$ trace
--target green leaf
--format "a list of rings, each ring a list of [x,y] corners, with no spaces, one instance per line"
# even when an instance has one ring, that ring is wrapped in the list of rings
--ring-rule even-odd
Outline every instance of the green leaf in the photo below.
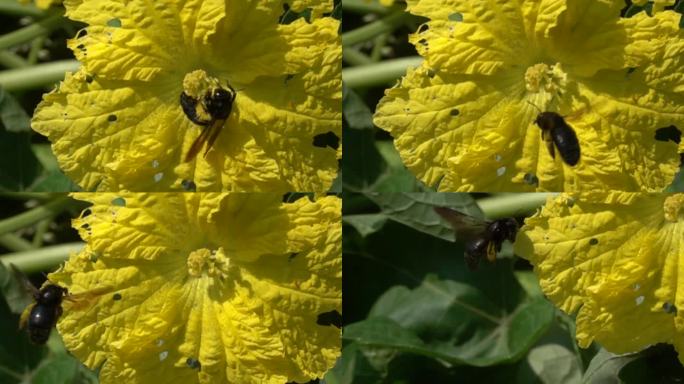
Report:
[[[372,188],[374,192],[414,192],[427,191],[428,189],[423,183],[416,178],[414,174],[407,169],[402,160],[399,154],[391,141],[376,141],[375,144],[378,151],[389,167],[379,178]]]
[[[377,231],[381,229],[384,225],[387,220],[386,216],[382,214],[360,214],[358,215],[347,215],[343,217],[343,222],[348,224],[352,226],[364,237]]]
[[[374,130],[374,126],[372,122],[372,114],[369,108],[361,97],[360,97],[350,88],[343,84],[343,116],[350,129],[361,129]]]
[[[32,303],[33,299],[22,281],[18,281],[11,269],[7,267],[2,263],[0,263],[0,291],[4,298],[12,313],[17,314],[21,314],[28,305]]]
[[[452,227],[434,211],[434,207],[449,207],[471,216],[482,218],[483,214],[472,197],[463,193],[389,193],[385,194],[367,193],[367,197],[376,203],[387,217],[417,230],[448,241],[455,241],[456,235]]]
[[[575,353],[562,345],[554,344],[545,344],[533,348],[528,352],[527,361],[539,380],[545,384],[580,384],[582,376],[582,369]]]
[[[75,184],[65,175],[59,170],[54,170],[46,173],[37,179],[35,183],[31,186],[30,191],[35,192],[65,192],[78,191],[81,189]]]
[[[5,130],[11,132],[30,132],[30,118],[28,115],[11,94],[0,88],[0,121],[4,127]]]
[[[481,366],[512,362],[524,355],[549,326],[553,320],[554,309],[544,298],[528,298],[511,277],[505,279],[498,296],[494,297],[472,286],[455,281],[440,280],[431,275],[418,288],[411,290],[402,286],[397,286],[387,291],[374,305],[367,320],[347,326],[343,335],[344,340],[357,342],[361,345],[423,355],[454,364],[465,364]]]
[[[0,383],[6,384],[23,383],[30,383],[30,371],[36,367],[47,352],[47,348],[39,346],[32,345],[29,341],[26,333],[18,328],[19,317],[11,313],[4,300],[0,300]]]
[[[622,355],[616,355],[609,352],[602,348],[594,357],[591,361],[582,379],[582,383],[588,384],[599,383],[606,384],[613,383],[617,384],[623,382],[619,377],[620,370],[628,364],[639,357],[639,355],[634,353]]]
[[[342,349],[342,354],[335,365],[325,376],[325,384],[364,384],[377,383],[381,381],[383,376],[382,373],[375,369],[357,343],[350,343]]]
[[[343,187],[348,190],[353,192],[366,191],[371,190],[371,187],[384,172],[387,168],[387,165],[382,158],[374,144],[374,132],[371,130],[348,129],[345,123],[343,127],[343,138],[345,153],[342,163],[342,170],[344,175],[343,182]]]
[[[28,189],[40,174],[41,167],[36,157],[32,151],[30,144],[29,133],[24,133],[8,132],[4,130],[0,130],[0,171],[0,191],[22,191]]]

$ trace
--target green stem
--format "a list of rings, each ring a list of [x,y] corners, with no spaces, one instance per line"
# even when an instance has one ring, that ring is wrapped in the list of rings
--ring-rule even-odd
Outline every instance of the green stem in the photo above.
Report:
[[[51,200],[55,198],[58,194],[54,193],[36,192],[0,192],[0,197],[7,199],[20,200],[29,200],[33,199],[41,201]]]
[[[545,203],[548,198],[557,195],[557,193],[506,193],[480,199],[477,202],[487,218],[492,219],[517,216],[523,215],[532,212]]]
[[[31,42],[31,48],[27,57],[27,62],[31,65],[36,64],[38,60],[38,56],[43,46],[45,40],[45,36],[40,36],[36,38]]]
[[[343,60],[347,63],[351,65],[364,65],[371,64],[372,60],[367,56],[358,50],[350,47],[343,50]]]
[[[342,9],[345,11],[361,14],[373,13],[380,14],[387,14],[390,10],[377,2],[369,2],[365,0],[344,0],[342,3]]]
[[[342,72],[343,81],[352,88],[378,86],[393,82],[405,74],[407,67],[414,67],[420,65],[423,60],[421,57],[406,57],[404,58],[394,59],[368,65],[346,68]]]
[[[58,265],[67,259],[71,253],[81,252],[85,244],[81,242],[76,242],[72,243],[67,243],[24,252],[19,252],[6,254],[0,257],[0,261],[6,266],[13,263],[18,269],[27,274],[34,273],[34,272],[51,270]]]
[[[353,45],[371,39],[380,34],[393,31],[397,27],[405,22],[411,15],[403,11],[395,11],[395,12],[383,18],[348,32],[343,33],[341,37],[342,45],[345,46]]]
[[[382,49],[384,48],[389,36],[389,33],[385,33],[376,37],[374,41],[374,45],[370,55],[371,60],[374,62],[380,61],[382,54]]]
[[[15,1],[8,1],[4,0],[0,2],[0,14],[23,16],[41,17],[44,13],[42,10],[33,5],[27,4],[20,4]]]
[[[63,211],[70,205],[74,204],[74,200],[65,195],[59,195],[61,196],[45,204],[32,209],[28,211],[0,221],[0,235],[3,234],[12,232],[18,229],[26,227],[36,222],[53,216]]]
[[[0,52],[0,64],[6,67],[11,68],[18,68],[25,67],[29,64],[25,59],[18,55],[9,51],[5,50]]]
[[[24,68],[8,70],[0,72],[0,86],[9,91],[37,88],[52,84],[63,79],[65,72],[73,72],[78,70],[79,66],[79,62],[75,60],[64,60],[36,65]]]
[[[11,233],[7,233],[0,236],[0,244],[6,248],[13,251],[26,251],[34,249],[33,244],[29,242],[18,236]]]
[[[42,246],[43,242],[43,238],[45,234],[48,231],[50,223],[52,222],[53,217],[44,219],[36,224],[36,231],[34,235],[32,240],[32,244],[34,248],[38,248]]]
[[[39,36],[50,34],[51,31],[64,22],[63,13],[64,12],[60,11],[40,20],[35,23],[4,35],[0,36],[0,51],[31,40]]]

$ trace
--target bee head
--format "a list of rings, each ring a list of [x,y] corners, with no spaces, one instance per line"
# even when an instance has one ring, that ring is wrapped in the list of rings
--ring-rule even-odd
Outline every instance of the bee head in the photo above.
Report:
[[[67,289],[53,284],[49,284],[39,290],[37,301],[42,304],[59,304],[64,296],[67,292]]]
[[[222,88],[215,88],[208,91],[204,101],[208,113],[215,119],[225,119],[229,116],[233,102],[235,98],[235,93],[232,89],[229,91]]]

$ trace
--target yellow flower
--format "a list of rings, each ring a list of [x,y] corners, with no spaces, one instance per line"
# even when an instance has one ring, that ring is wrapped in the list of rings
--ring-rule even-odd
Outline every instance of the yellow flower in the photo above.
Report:
[[[246,190],[251,191],[327,191],[336,175],[340,148],[313,146],[314,137],[331,132],[339,137],[341,130],[341,88],[340,65],[341,49],[337,32],[339,21],[319,15],[332,8],[332,1],[298,1],[290,5],[293,11],[312,8],[310,23],[302,17],[288,24],[278,24],[283,10],[281,1],[189,1],[167,0],[153,2],[102,0],[67,0],[65,4],[68,17],[90,25],[68,44],[83,65],[79,71],[66,77],[57,90],[45,96],[35,113],[32,127],[50,139],[62,169],[84,189],[108,191],[128,190],[143,191],[193,190],[204,191]],[[198,88],[210,86],[236,91],[227,119],[213,119],[210,130],[219,133],[212,148],[202,149],[194,160],[186,162],[185,157],[199,133],[210,128],[193,123],[180,106],[181,93],[193,94],[198,121],[208,123],[211,116],[202,104],[205,93],[197,94]]]
[[[666,6],[672,6],[677,1],[675,0],[654,0],[653,2],[652,0],[653,8],[653,13],[663,11]],[[631,2],[635,5],[640,6],[645,6],[648,2],[649,4],[649,0],[634,0]]]
[[[678,28],[680,15],[669,10],[650,17],[643,12],[627,19],[619,18],[623,0],[521,1],[408,0],[408,11],[432,19],[409,39],[425,59],[420,67],[410,70],[396,87],[389,89],[377,107],[374,123],[392,134],[404,162],[423,182],[442,191],[575,191],[588,190],[660,191],[670,184],[680,164],[676,143],[654,140],[656,130],[671,125],[684,127],[684,60],[684,32]],[[564,163],[557,152],[553,160],[534,121],[541,110],[559,113],[576,133],[582,151],[579,163],[573,167]]]
[[[655,343],[672,343],[679,352],[680,361],[684,362],[684,312],[678,309],[684,308],[684,279],[681,275],[680,259],[684,253],[682,238],[684,234],[684,194],[646,194],[613,192],[564,195],[549,200],[541,212],[527,219],[515,242],[515,252],[533,264],[543,291],[549,299],[567,313],[577,313],[577,337],[580,347],[588,347],[594,339],[613,353],[635,352]]]
[[[64,314],[58,322],[58,329],[68,350],[92,369],[100,369],[101,383],[267,383],[304,382],[320,376],[335,363],[340,347],[340,330],[318,316],[333,311],[341,312],[341,199],[331,196],[311,201],[301,198],[292,203],[282,203],[282,195],[257,193],[245,194],[169,193],[135,194],[83,193],[74,197],[94,203],[73,224],[87,244],[83,252],[72,256],[60,270],[48,276],[51,282],[67,287],[72,297],[64,303]]]

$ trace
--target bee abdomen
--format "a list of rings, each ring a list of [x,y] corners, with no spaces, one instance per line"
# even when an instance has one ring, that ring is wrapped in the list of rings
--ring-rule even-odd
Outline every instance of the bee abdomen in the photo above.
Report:
[[[559,126],[555,126],[551,131],[551,136],[562,158],[568,165],[573,166],[578,163],[580,156],[580,146],[576,134],[573,129],[566,124]]]

